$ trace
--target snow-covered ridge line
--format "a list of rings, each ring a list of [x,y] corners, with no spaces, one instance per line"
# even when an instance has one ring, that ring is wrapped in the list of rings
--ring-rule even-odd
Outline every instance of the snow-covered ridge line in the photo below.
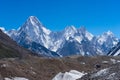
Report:
[[[27,46],[29,45],[29,49],[38,53],[42,53],[40,52],[41,48],[37,45],[41,45],[48,49],[48,50],[53,51],[57,53],[62,56],[63,56],[63,53],[65,54],[65,56],[73,54],[72,55],[80,54],[78,55],[92,55],[90,56],[97,55],[106,55],[109,50],[119,42],[119,39],[114,36],[112,32],[109,31],[103,34],[104,35],[97,36],[97,37],[92,34],[85,29],[85,27],[75,28],[75,26],[68,26],[62,31],[58,32],[54,32],[48,29],[34,16],[30,16],[24,24],[17,30],[12,30],[7,32],[8,35],[14,40],[21,45],[26,47]],[[31,46],[33,42],[35,42],[37,46],[37,50],[36,48],[32,48],[35,46]],[[73,43],[74,47],[70,46],[71,43],[72,45]],[[64,50],[65,51],[67,52],[63,52]],[[51,53],[48,54],[52,55]],[[84,48],[85,47],[87,48]],[[69,51],[70,50],[72,51]],[[70,53],[71,52],[73,53]]]

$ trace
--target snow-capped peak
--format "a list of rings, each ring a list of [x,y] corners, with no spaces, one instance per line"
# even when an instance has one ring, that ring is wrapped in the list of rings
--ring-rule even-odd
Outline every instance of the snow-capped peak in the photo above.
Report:
[[[32,16],[30,16],[27,20],[25,24],[19,29],[17,30],[22,31],[24,31],[28,33],[33,33],[31,34],[36,33],[34,34],[39,35],[40,33],[43,34],[41,33],[50,34],[51,31],[45,28],[42,24],[37,18],[38,17]]]
[[[107,44],[111,44],[116,45],[119,40],[117,39],[111,31],[108,31],[106,32],[101,35],[97,37],[99,45],[100,44],[101,45],[105,42],[107,42]]]
[[[64,29],[67,30],[71,30],[76,31],[76,28],[72,25],[70,26],[68,26]]]
[[[109,30],[107,33],[108,35],[112,35],[113,33]]]
[[[5,31],[5,28],[4,27],[0,27],[1,30],[4,31]]]
[[[73,26],[67,26],[64,31],[64,35],[63,35],[67,41],[69,38],[70,37],[74,37],[74,35],[77,31],[77,29]]]
[[[87,37],[87,39],[91,41],[92,40],[94,36],[92,34],[87,31],[86,32],[85,37]]]
[[[41,27],[42,31],[47,34],[50,34],[51,31],[45,28],[42,24],[38,19],[38,18],[34,16],[30,16],[27,21],[30,21],[27,23],[32,22],[30,23],[38,29]]]
[[[31,15],[28,19],[28,21],[30,21],[33,25],[40,24],[42,23],[36,18],[38,17],[32,16]]]
[[[106,36],[113,36],[114,34],[110,31],[105,32],[103,35]]]
[[[114,34],[110,31],[108,31],[99,36],[97,37],[102,41],[106,41],[106,39],[114,37]]]
[[[5,33],[7,33],[4,27],[0,27],[1,30]]]
[[[83,31],[81,32],[86,32],[86,28],[83,26],[82,26],[77,30]]]
[[[78,31],[78,32],[90,41],[92,40],[94,36],[90,33],[88,32],[84,26],[83,26],[79,28]]]

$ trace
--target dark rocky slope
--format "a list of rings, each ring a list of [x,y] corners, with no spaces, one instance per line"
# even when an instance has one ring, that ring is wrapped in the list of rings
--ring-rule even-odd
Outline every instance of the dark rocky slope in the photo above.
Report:
[[[26,49],[21,47],[14,41],[8,36],[0,30],[0,58],[8,58],[19,57],[20,58],[24,56],[24,57],[30,54],[32,54],[32,52],[31,52]]]

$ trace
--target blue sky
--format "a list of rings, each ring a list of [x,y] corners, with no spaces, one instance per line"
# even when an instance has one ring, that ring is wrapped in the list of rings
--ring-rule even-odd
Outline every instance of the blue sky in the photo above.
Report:
[[[99,35],[109,30],[113,32],[117,37],[120,37],[120,0],[0,0],[0,26],[3,27],[4,27],[8,30],[12,29],[16,29],[22,25],[26,20],[29,16],[34,16],[38,17],[41,22],[48,28],[51,30],[55,31],[59,31],[64,29],[67,26],[73,25],[77,27],[78,28],[81,26],[85,26],[88,31],[95,35]]]

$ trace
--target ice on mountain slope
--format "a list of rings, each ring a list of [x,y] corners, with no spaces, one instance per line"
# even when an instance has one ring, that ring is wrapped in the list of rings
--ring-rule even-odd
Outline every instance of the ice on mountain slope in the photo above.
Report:
[[[61,72],[56,75],[52,80],[76,80],[80,78],[85,75],[85,74],[75,70],[71,70],[70,72],[61,73]]]
[[[52,51],[56,51],[55,52],[60,48],[63,41],[62,40],[58,40],[54,42],[53,45],[52,44],[50,48],[48,48]]]
[[[118,44],[111,49],[108,54],[110,56],[116,56],[120,55],[120,42],[118,42]]]
[[[116,56],[120,54],[120,49],[113,55]]]
[[[65,28],[64,32],[63,37],[65,37],[66,40],[69,40],[69,37],[74,37],[74,34],[77,33],[77,29],[73,26],[69,26]]]
[[[89,38],[88,39],[88,40],[92,40],[93,36],[92,34],[86,31],[85,37]]]

